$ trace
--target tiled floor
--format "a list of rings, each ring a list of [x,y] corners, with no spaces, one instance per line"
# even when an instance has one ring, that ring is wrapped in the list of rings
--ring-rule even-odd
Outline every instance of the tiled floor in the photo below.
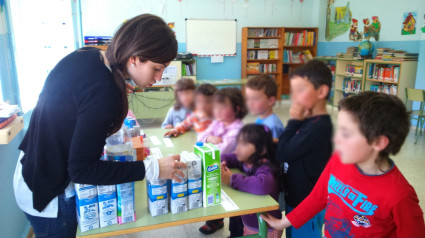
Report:
[[[396,164],[407,179],[417,192],[422,210],[425,211],[425,136],[419,139],[418,145],[414,145],[414,133],[410,132],[408,137],[402,149],[399,154],[393,157]],[[147,237],[166,238],[207,237],[211,238],[220,237],[226,237],[229,235],[228,228],[228,219],[225,219],[225,227],[219,231],[212,235],[206,236],[201,234],[197,229],[204,223],[196,223],[185,225],[149,231],[119,236],[121,238],[136,238]],[[288,113],[289,109],[289,101],[284,101],[275,107],[275,111],[284,123],[285,125],[289,117]],[[154,122],[148,123],[141,122],[142,128],[155,127],[160,127],[162,120],[155,120]],[[334,122],[336,121],[337,111],[336,107],[333,110],[329,107],[328,109]],[[248,116],[244,119],[245,123],[253,122],[255,118],[252,116]]]

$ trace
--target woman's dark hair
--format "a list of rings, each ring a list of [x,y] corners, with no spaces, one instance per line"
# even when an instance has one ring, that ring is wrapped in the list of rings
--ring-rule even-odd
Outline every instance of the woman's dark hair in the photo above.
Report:
[[[275,155],[276,147],[275,143],[273,142],[273,138],[271,130],[267,126],[263,125],[255,124],[246,124],[239,132],[237,137],[238,141],[241,140],[247,143],[253,144],[255,148],[255,152],[248,158],[247,162],[253,164],[254,169],[264,165],[269,166],[272,170],[277,181],[281,182],[281,171],[279,163],[277,160]],[[265,158],[268,161],[264,161]]]
[[[215,93],[215,101],[220,103],[224,103],[228,98],[231,103],[237,119],[243,119],[246,114],[247,114],[247,110],[243,95],[242,95],[241,91],[237,88],[222,88]]]
[[[177,80],[176,84],[174,89],[175,99],[174,109],[179,111],[182,106],[178,96],[178,92],[184,91],[187,90],[195,90],[196,87],[194,82],[192,79],[188,78],[182,78],[179,80]],[[191,109],[193,109],[193,104],[192,102]]]
[[[122,93],[121,102],[122,106],[120,116],[116,118],[112,126],[112,130],[110,134],[117,132],[121,127],[124,120],[128,112],[128,103],[126,83],[126,67],[128,60],[132,57],[138,57],[141,62],[151,61],[156,63],[160,63],[164,64],[169,62],[175,58],[177,54],[177,41],[174,33],[160,17],[149,14],[142,14],[126,21],[121,25],[114,35],[106,52],[106,57],[111,67],[114,80]]]

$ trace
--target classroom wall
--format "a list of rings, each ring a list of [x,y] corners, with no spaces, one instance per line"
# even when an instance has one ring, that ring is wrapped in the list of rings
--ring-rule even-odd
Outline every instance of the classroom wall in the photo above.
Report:
[[[248,1],[238,0],[184,0],[180,1],[174,0],[146,0],[142,1],[94,0],[81,0],[82,18],[82,25],[83,35],[112,35],[116,29],[124,20],[143,13],[149,13],[159,15],[167,22],[175,22],[175,30],[179,46],[179,52],[185,52],[186,48],[185,37],[185,18],[208,19],[237,19],[237,56],[233,57],[225,57],[224,63],[212,64],[209,58],[198,58],[198,79],[236,79],[241,77],[241,37],[242,27],[249,26],[317,26],[319,1],[315,0],[304,0],[302,4],[299,0],[252,0]]]

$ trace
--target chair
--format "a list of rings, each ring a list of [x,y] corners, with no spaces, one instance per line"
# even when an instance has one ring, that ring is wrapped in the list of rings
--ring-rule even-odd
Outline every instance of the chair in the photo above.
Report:
[[[418,102],[420,103],[419,110],[412,110],[411,119],[417,121],[416,129],[415,134],[416,137],[415,142],[416,145],[419,138],[422,134],[423,127],[425,123],[424,106],[425,108],[425,90],[419,89],[406,88],[406,107],[409,102],[410,101],[414,102]]]

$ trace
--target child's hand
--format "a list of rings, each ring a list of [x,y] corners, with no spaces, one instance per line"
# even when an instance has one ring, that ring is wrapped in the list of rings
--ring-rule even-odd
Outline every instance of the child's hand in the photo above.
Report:
[[[219,137],[214,136],[211,136],[207,137],[207,143],[217,144],[222,143],[222,139]]]
[[[165,133],[164,136],[165,137],[169,137],[173,136],[176,137],[180,134],[179,133],[177,130],[173,129],[174,130],[171,130]]]
[[[221,179],[222,183],[226,184],[226,185],[230,186],[232,173],[228,167],[227,167],[225,162],[222,162],[221,165]]]
[[[278,144],[279,140],[278,138],[273,138],[273,142],[274,144]]]
[[[267,222],[269,226],[270,226],[277,230],[282,230],[287,228],[292,225],[291,224],[289,220],[285,217],[281,218],[283,219],[278,219],[268,214],[260,214],[261,218]]]
[[[173,129],[174,128],[173,125],[169,124],[165,126],[164,129]]]
[[[290,113],[290,119],[300,120],[304,120],[306,112],[306,109],[302,106],[298,104],[294,103],[293,103],[290,108],[289,115]]]

